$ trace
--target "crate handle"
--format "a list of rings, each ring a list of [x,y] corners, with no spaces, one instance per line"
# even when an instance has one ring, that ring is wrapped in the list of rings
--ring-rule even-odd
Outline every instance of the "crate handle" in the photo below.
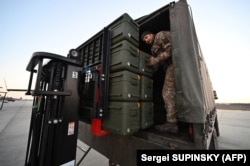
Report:
[[[133,97],[140,98],[140,96],[132,94],[130,94],[132,98]]]
[[[122,62],[117,62],[119,63],[110,64],[111,67],[122,64]]]
[[[133,64],[134,63],[127,62],[128,66],[134,67],[134,68],[138,69],[138,66]],[[128,65],[128,63],[129,63],[129,64]]]
[[[116,109],[121,110],[121,107],[110,106],[107,108],[112,109]]]
[[[121,94],[110,94],[109,96],[115,97],[119,97],[123,95]]]
[[[121,77],[124,75],[122,74],[118,74],[116,75],[110,76],[110,78],[114,78]]]

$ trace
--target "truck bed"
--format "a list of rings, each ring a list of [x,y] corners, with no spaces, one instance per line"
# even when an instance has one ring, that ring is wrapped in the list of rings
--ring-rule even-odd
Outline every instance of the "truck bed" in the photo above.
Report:
[[[155,150],[188,149],[195,149],[195,144],[192,138],[189,134],[181,130],[179,134],[175,134],[161,133],[157,131],[152,127],[145,130],[141,130],[133,135],[128,136],[124,136],[112,133],[102,136],[96,136],[91,133],[91,127],[88,123],[80,122],[79,127],[78,138],[85,143],[94,149],[108,158],[115,163],[122,165],[132,165],[136,163],[137,150],[142,150],[146,149]]]

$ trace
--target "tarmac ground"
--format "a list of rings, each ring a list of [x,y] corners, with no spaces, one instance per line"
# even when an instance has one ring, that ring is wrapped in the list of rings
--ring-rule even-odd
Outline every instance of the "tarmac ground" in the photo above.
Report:
[[[32,101],[17,101],[13,102],[4,103],[2,110],[0,110],[0,166],[18,166],[24,165],[27,145],[28,135],[30,122]],[[250,110],[228,110],[218,109],[218,115],[220,132],[220,136],[218,139],[219,149],[246,150],[250,150]],[[84,155],[84,151],[88,150],[88,146],[79,140],[78,141],[76,163],[80,162],[79,166],[93,166],[97,165],[108,166],[110,161],[104,156],[99,153],[93,149],[91,149],[82,162],[81,160],[82,156]]]

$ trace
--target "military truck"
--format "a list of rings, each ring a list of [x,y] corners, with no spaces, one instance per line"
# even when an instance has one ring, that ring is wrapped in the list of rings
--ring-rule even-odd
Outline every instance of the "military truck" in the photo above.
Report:
[[[79,46],[70,50],[67,57],[55,54],[43,52],[34,53],[26,69],[31,72],[27,94],[32,94],[34,99],[30,131],[26,157],[26,165],[58,165],[75,163],[75,151],[77,138],[110,159],[110,164],[129,165],[136,165],[136,156],[137,150],[146,149],[162,150],[185,149],[218,149],[217,138],[219,134],[218,119],[215,104],[216,94],[213,88],[197,37],[190,8],[185,0],[181,0],[177,2],[172,2],[149,14],[133,20],[127,13],[123,14],[99,32]],[[178,125],[180,130],[178,134],[162,133],[155,130],[153,125],[165,123],[165,110],[161,92],[164,76],[163,69],[154,70],[145,64],[150,56],[150,47],[144,43],[139,37],[146,29],[155,33],[166,30],[171,32],[172,52],[172,59],[174,67],[176,94],[176,108],[178,112]],[[37,73],[35,89],[31,90],[33,74]],[[47,64],[43,63],[45,58],[50,60]]]

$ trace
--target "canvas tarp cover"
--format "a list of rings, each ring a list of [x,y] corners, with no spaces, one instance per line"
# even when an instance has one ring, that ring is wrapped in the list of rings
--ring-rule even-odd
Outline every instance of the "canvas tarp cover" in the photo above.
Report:
[[[176,101],[176,105],[178,113],[178,117],[181,121],[195,123],[204,123],[206,119],[208,113],[215,108],[214,96],[212,86],[207,69],[199,44],[196,34],[195,29],[190,10],[189,6],[185,0],[181,0],[170,8],[170,22],[171,30],[172,50],[172,54],[173,62],[175,69]]]

